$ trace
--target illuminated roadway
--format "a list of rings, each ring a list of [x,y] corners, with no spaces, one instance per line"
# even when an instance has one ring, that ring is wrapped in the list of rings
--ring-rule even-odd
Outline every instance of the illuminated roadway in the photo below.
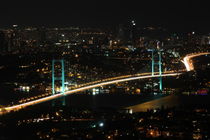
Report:
[[[117,79],[115,78],[108,78],[110,79],[114,79],[116,80],[112,80],[106,81],[102,80],[98,83],[93,84],[82,87],[68,91],[62,94],[61,93],[59,94],[52,95],[45,97],[32,101],[31,101],[17,105],[12,106],[3,108],[4,109],[0,110],[0,115],[3,111],[7,112],[14,111],[30,106],[34,105],[48,101],[68,95],[83,91],[90,89],[107,85],[123,82],[135,80],[140,79],[144,79],[151,78],[160,77],[160,75],[156,75],[152,76],[151,73],[142,73],[144,74],[140,74],[125,76],[126,78]],[[176,73],[172,71],[168,72],[166,72],[162,74],[162,77],[175,76],[177,76],[181,74],[182,73]],[[122,76],[121,76],[119,77],[124,77]]]
[[[206,55],[210,54],[209,52],[205,52],[201,53],[189,54],[184,57],[183,60],[181,60],[184,64],[186,68],[187,71],[191,71],[194,70],[194,66],[193,63],[192,58],[199,56]]]
[[[11,106],[10,107],[0,108],[0,114],[3,114],[3,112],[7,112],[14,111],[24,108],[28,106],[35,105],[44,102],[48,101],[68,95],[94,88],[107,85],[123,82],[135,80],[140,79],[144,79],[151,78],[160,77],[160,75],[156,75],[152,76],[151,73],[141,73],[143,74],[130,75],[115,77],[97,81],[82,85],[82,87],[79,86],[78,88],[68,91],[62,94],[61,93],[59,94],[52,95],[38,99],[37,99],[33,101],[29,101],[25,103],[20,104]],[[193,63],[191,59],[198,56],[210,54],[209,52],[206,52],[202,53],[190,54],[184,57],[182,61],[183,62],[185,66],[187,71],[195,70],[194,69]],[[182,74],[180,73],[176,73],[172,71],[170,71],[162,74],[162,77],[172,76],[176,76]]]

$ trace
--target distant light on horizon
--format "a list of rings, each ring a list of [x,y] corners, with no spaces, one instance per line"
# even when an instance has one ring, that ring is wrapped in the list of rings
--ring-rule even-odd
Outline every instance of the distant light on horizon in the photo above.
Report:
[[[19,26],[15,24],[11,26],[13,27],[14,28],[18,27]]]
[[[136,24],[134,20],[132,20],[132,25],[135,26]]]
[[[104,123],[102,122],[98,124],[100,125],[98,126],[103,127],[104,125]]]

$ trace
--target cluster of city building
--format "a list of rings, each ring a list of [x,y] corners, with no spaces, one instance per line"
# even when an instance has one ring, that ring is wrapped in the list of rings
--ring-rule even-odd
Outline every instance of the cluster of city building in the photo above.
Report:
[[[1,29],[0,34],[0,53],[3,60],[8,60],[1,62],[0,70],[4,72],[8,70],[11,67],[15,67],[11,73],[15,73],[12,80],[5,79],[4,83],[9,84],[15,94],[14,99],[18,102],[22,103],[31,100],[47,96],[51,93],[52,63],[52,59],[57,58],[61,58],[65,60],[65,72],[66,90],[72,89],[79,86],[96,81],[118,76],[147,72],[151,72],[151,59],[152,55],[151,50],[157,50],[161,51],[162,56],[162,71],[179,71],[185,68],[181,60],[187,53],[209,51],[210,39],[209,34],[204,34],[193,32],[184,35],[172,33],[167,33],[166,29],[158,27],[153,27],[139,28],[133,20],[130,25],[126,26],[121,24],[115,30],[107,29],[77,27],[61,28],[46,28],[42,27],[38,28],[32,27],[20,27],[17,25],[7,29]],[[158,80],[151,80],[144,83],[139,84],[139,81],[125,83],[104,87],[97,88],[87,92],[86,94],[113,93],[119,93],[138,94],[146,92],[154,92],[149,89],[154,89],[158,84]],[[184,94],[197,93],[203,92],[208,93],[207,86],[203,86],[199,89],[189,90],[183,91]],[[178,89],[165,86],[165,87],[162,93],[176,93]],[[55,90],[59,92],[62,88],[58,85]],[[61,67],[58,64],[55,69],[59,71]],[[210,64],[205,64],[204,67],[205,68]],[[208,79],[205,83],[209,83]],[[156,88],[155,92],[159,92]]]
[[[68,109],[59,109],[52,111],[53,110],[43,113],[36,113],[32,112],[27,115],[24,115],[24,119],[18,119],[18,117],[12,121],[17,125],[12,129],[18,129],[18,133],[20,133],[15,136],[24,139],[30,134],[35,139],[43,139],[47,140],[76,138],[74,139],[102,139],[106,140],[129,139],[152,139],[156,138],[167,139],[193,139],[197,140],[202,139],[209,139],[210,135],[209,130],[210,110],[206,107],[192,107],[194,108],[180,107],[182,108],[158,109],[151,109],[146,112],[134,113],[128,110],[109,111],[105,113],[95,112],[88,110],[83,110],[71,111]],[[13,137],[5,135],[11,131],[6,132],[7,125],[8,124],[1,120],[0,125],[1,132],[5,133],[2,137],[8,138]],[[30,133],[25,136],[25,132]]]
[[[170,33],[166,29],[159,27],[149,27],[141,28],[136,25],[135,21],[133,21],[129,24],[121,24],[115,28],[103,28],[105,29],[97,28],[71,27],[56,28],[36,27],[19,27],[18,25],[14,25],[10,28],[0,30],[0,52],[2,55],[9,54],[31,53],[46,52],[55,52],[59,51],[65,54],[74,53],[70,51],[72,48],[89,53],[99,54],[103,52],[103,55],[107,56],[112,55],[116,56],[117,54],[123,56],[123,52],[119,53],[113,52],[114,50],[135,51],[136,49],[147,50],[155,47],[158,39],[163,43],[162,48],[171,53],[177,56],[190,52],[198,51],[202,51],[206,49],[206,46],[210,46],[210,35],[206,33],[201,34],[193,31],[192,32],[183,34],[179,33]]]
[[[10,28],[4,29],[0,29],[0,76],[5,78],[0,78],[0,91],[7,94],[0,94],[1,105],[10,106],[16,104],[24,103],[52,95],[52,61],[56,59],[63,59],[65,63],[64,70],[60,64],[53,65],[57,76],[64,71],[65,79],[65,91],[74,89],[101,82],[143,73],[151,73],[152,67],[152,58],[157,59],[162,66],[162,72],[170,71],[177,72],[183,71],[181,76],[173,77],[163,78],[163,87],[162,91],[159,90],[160,78],[150,78],[146,80],[140,80],[132,81],[99,87],[78,93],[78,95],[85,94],[86,100],[90,99],[95,99],[103,95],[120,95],[119,98],[123,95],[127,97],[142,98],[143,101],[148,97],[155,97],[161,93],[161,96],[172,94],[192,95],[192,97],[199,98],[204,94],[207,99],[210,89],[210,80],[209,76],[210,68],[209,57],[207,56],[194,60],[196,70],[184,73],[185,67],[181,61],[185,55],[191,53],[206,52],[210,51],[210,34],[206,33],[200,33],[193,31],[185,34],[177,33],[169,33],[166,29],[159,27],[149,27],[141,28],[136,25],[135,21],[131,21],[129,25],[120,24],[116,29],[106,28],[62,27],[56,28],[34,27],[21,27],[14,25]],[[156,109],[151,109],[146,112],[134,113],[130,110],[120,110],[114,111],[108,109],[104,111],[95,112],[86,108],[85,110],[69,109],[68,103],[66,108],[53,108],[49,110],[50,105],[32,109],[27,109],[0,116],[0,132],[6,134],[0,136],[2,138],[13,137],[8,134],[13,130],[18,131],[16,136],[20,139],[27,139],[23,136],[32,136],[36,139],[43,139],[47,140],[60,139],[103,139],[107,140],[128,139],[149,139],[153,138],[162,139],[209,139],[210,135],[209,131],[210,111],[208,107],[204,107]],[[57,82],[55,85],[56,94],[62,92],[61,83]],[[0,106],[1,112],[5,106]],[[8,124],[7,119],[13,120]],[[159,71],[158,67],[153,70]],[[42,113],[38,112],[41,108]],[[67,102],[72,100],[66,99]]]

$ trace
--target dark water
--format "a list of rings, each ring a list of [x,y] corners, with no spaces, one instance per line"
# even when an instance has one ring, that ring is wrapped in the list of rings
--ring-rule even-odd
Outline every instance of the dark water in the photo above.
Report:
[[[136,105],[127,107],[127,109],[132,109],[134,113],[135,112],[147,111],[149,109],[154,109],[163,107],[167,108],[174,107],[187,107],[185,108],[192,107],[210,107],[210,96],[208,95],[202,95],[204,96],[198,95],[193,95],[189,96],[185,95],[168,95],[170,96],[163,97],[159,99],[153,100]]]
[[[210,107],[210,96],[208,95],[199,96],[197,95],[190,96],[180,95],[155,95],[157,96],[152,95],[148,96],[137,95],[109,94],[111,95],[104,94],[100,94],[102,95],[95,95],[97,96],[89,95],[71,95],[66,97],[66,103],[67,107],[73,108],[90,109],[132,109],[134,113],[135,112],[146,111],[149,109],[161,108],[162,107],[168,108],[177,106],[181,106],[185,107],[190,106],[190,107],[199,105],[200,106]],[[47,106],[51,106],[51,101],[48,102],[37,105],[36,104],[37,108],[44,107],[45,105]],[[61,105],[61,99],[57,99],[56,102],[57,106]]]
[[[127,107],[133,105],[140,104],[145,102],[163,97],[162,95],[156,95],[158,96],[150,95],[137,95],[119,94],[102,94],[100,95],[95,95],[97,96],[89,95],[73,95],[67,96],[66,101],[68,106],[75,108],[99,108],[97,109],[103,108],[107,108],[118,109]]]

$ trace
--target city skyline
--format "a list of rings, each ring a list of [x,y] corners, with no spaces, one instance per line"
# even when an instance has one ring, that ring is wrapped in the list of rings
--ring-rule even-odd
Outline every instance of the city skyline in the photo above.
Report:
[[[209,5],[203,1],[194,2],[189,0],[178,1],[146,0],[138,1],[118,0],[110,1],[100,0],[52,1],[46,0],[14,1],[8,0],[1,3],[0,14],[0,122],[0,139],[11,140],[65,140],[69,139],[94,140],[122,140],[159,139],[163,140],[176,139],[191,139],[195,140],[210,139],[210,37],[210,30]]]
[[[25,1],[17,2],[13,2],[7,1],[3,3],[4,7],[0,11],[1,20],[0,27],[9,27],[14,24],[17,24],[21,26],[82,26],[115,27],[119,24],[123,23],[124,24],[129,22],[134,19],[139,27],[150,26],[160,26],[168,28],[172,30],[181,31],[190,31],[194,30],[199,31],[204,31],[208,32],[210,28],[208,26],[210,22],[208,13],[209,13],[208,5],[204,1],[200,2],[200,1],[195,2],[191,1],[183,1],[185,2],[177,1],[173,2],[159,1],[154,2],[150,1],[143,1],[139,2],[133,1],[113,1],[115,2],[107,1],[102,1],[98,2],[94,0],[86,2],[81,0],[72,2],[68,1],[58,2],[46,1],[43,2],[39,1],[31,1],[30,3]]]

